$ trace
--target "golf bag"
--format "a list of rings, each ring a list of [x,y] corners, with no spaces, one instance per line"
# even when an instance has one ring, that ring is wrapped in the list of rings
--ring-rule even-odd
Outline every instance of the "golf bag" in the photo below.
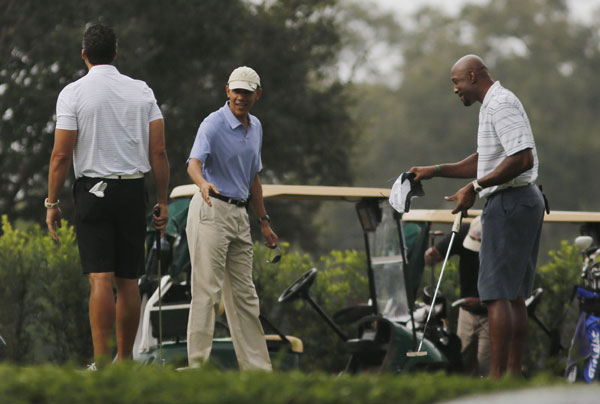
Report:
[[[573,336],[567,362],[565,376],[570,381],[583,380],[587,382],[600,381],[600,260],[600,249],[593,247],[585,252],[585,258],[581,276],[583,286],[574,287],[574,296],[579,300],[580,317]]]

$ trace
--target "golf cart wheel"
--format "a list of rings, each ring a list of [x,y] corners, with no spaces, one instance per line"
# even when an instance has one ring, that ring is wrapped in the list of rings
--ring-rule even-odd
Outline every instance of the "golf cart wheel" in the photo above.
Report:
[[[317,268],[313,268],[305,273],[300,277],[282,293],[278,300],[279,303],[288,302],[292,301],[307,294],[317,274]]]

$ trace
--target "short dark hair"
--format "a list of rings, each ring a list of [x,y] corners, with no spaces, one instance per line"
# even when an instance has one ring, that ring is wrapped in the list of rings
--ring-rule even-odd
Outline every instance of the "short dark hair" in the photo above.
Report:
[[[117,48],[117,38],[112,28],[100,24],[96,24],[89,27],[86,31],[83,38],[82,46],[86,53],[88,60],[92,65],[101,64],[109,64],[113,62]]]

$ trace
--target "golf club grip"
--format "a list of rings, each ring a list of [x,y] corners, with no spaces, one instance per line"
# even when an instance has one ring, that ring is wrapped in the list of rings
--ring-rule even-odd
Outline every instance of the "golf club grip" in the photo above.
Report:
[[[153,211],[153,215],[156,217],[159,217],[161,213],[161,210],[159,206],[156,206]]]
[[[462,211],[459,211],[456,216],[452,227],[452,232],[457,233],[458,233],[461,225],[462,219]]]

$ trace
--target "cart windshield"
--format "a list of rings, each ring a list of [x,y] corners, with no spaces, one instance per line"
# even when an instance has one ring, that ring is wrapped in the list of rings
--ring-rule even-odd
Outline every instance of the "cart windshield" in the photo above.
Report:
[[[409,309],[406,290],[406,286],[403,271],[403,256],[400,246],[398,222],[394,219],[393,210],[387,203],[382,203],[382,216],[381,221],[376,230],[368,235],[370,244],[371,266],[373,271],[377,304],[380,313],[385,317],[393,321],[406,322],[409,318]]]

